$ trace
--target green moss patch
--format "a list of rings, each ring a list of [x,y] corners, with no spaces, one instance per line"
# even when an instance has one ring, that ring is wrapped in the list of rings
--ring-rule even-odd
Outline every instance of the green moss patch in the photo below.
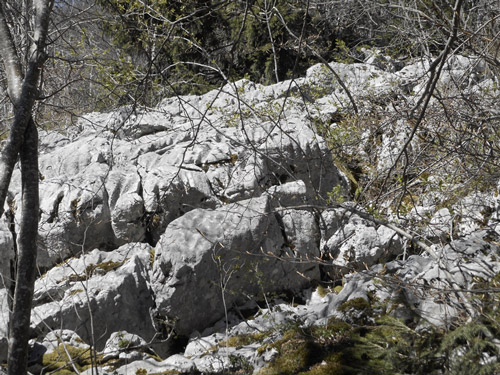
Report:
[[[339,306],[338,311],[343,312],[347,312],[351,310],[366,311],[370,310],[370,305],[368,301],[363,298],[359,297],[361,298],[355,298],[348,301]]]
[[[226,340],[221,341],[218,345],[220,347],[240,347],[248,345],[259,342],[262,342],[262,340],[269,336],[269,332],[259,332],[258,333],[238,335],[230,337]]]
[[[130,258],[127,258],[122,261],[115,262],[111,261],[104,262],[97,264],[92,264],[88,266],[87,267],[85,273],[90,276],[95,273],[104,274],[105,274],[111,271],[115,270],[124,264]]]
[[[288,374],[311,375],[374,375],[411,373],[416,374],[426,374],[439,367],[439,358],[436,354],[441,343],[437,335],[420,335],[395,318],[384,316],[371,325],[353,325],[333,318],[324,326],[316,326],[305,328],[296,327],[286,331],[282,339],[265,347],[276,349],[278,353],[274,361],[265,368],[261,370],[260,375],[283,375]],[[348,310],[356,308],[367,308],[367,302],[353,301],[344,307]]]
[[[104,262],[97,264],[90,264],[86,267],[85,271],[81,274],[73,274],[68,276],[68,280],[75,282],[83,281],[87,280],[94,275],[104,275],[109,272],[116,270],[129,260],[129,258],[127,258],[122,261],[115,261],[117,262],[111,261]]]
[[[69,294],[69,296],[71,296],[75,295],[84,291],[83,289],[74,289],[76,290],[72,290]]]
[[[72,374],[76,373],[75,369],[80,372],[89,368],[93,365],[102,364],[102,356],[96,355],[96,353],[89,349],[79,348],[69,345],[60,344],[53,352],[43,355],[42,364],[44,368],[44,373],[50,372],[57,375]]]
[[[342,373],[342,360],[341,362],[342,355],[341,348],[350,345],[350,338],[353,333],[353,327],[349,324],[332,318],[326,326],[314,326],[306,328],[295,327],[285,332],[282,338],[276,342],[267,346],[267,348],[273,348],[277,350],[278,354],[275,360],[267,367],[260,372],[260,375],[308,374],[329,374]]]
[[[318,285],[316,289],[316,291],[320,297],[324,297],[330,292],[328,288],[323,287],[322,285]]]
[[[155,249],[153,248],[152,247],[149,251],[149,256],[150,266],[153,267],[155,258]]]

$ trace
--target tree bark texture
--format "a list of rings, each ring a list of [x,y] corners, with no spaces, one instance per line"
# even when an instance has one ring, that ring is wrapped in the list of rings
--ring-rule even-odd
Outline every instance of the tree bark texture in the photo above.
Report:
[[[15,164],[18,159],[18,155],[23,144],[27,126],[30,121],[32,109],[37,96],[37,88],[41,69],[46,59],[46,55],[44,51],[48,29],[49,20],[53,2],[49,0],[34,0],[35,14],[35,28],[33,45],[29,54],[29,60],[26,73],[23,77],[21,64],[10,33],[4,11],[5,7],[5,0],[0,0],[0,53],[7,78],[9,96],[15,108],[15,118],[6,144],[0,154],[0,217],[4,212],[4,206],[10,181]]]
[[[18,243],[18,262],[14,300],[9,336],[8,375],[17,375],[26,374],[27,370],[30,321],[32,303],[36,270],[37,244],[39,201],[38,139],[38,135],[34,120],[30,118],[20,153],[20,157],[22,180],[22,213]]]
[[[25,51],[28,57],[25,75],[19,57],[19,51],[16,51],[5,13],[6,0],[0,0],[0,53],[7,78],[9,97],[14,106],[14,121],[6,144],[0,154],[0,217],[4,212],[4,206],[14,166],[20,159],[22,187],[22,211],[18,241],[17,265],[13,307],[10,318],[8,358],[8,375],[25,375],[27,371],[30,329],[30,320],[36,270],[37,244],[39,206],[38,135],[32,112],[33,106],[38,96],[38,86],[41,70],[46,59],[45,49],[50,15],[53,5],[53,0],[33,0],[33,6],[35,11],[33,39],[29,51]]]

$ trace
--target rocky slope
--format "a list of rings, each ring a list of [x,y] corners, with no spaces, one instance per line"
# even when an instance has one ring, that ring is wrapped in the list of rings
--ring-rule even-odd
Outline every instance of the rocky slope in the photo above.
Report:
[[[493,192],[474,193],[444,209],[432,204],[414,207],[407,216],[429,214],[428,237],[440,240],[454,222],[450,211],[466,210],[457,235],[432,248],[439,253],[439,262],[423,251],[410,251],[408,239],[383,225],[349,211],[354,204],[330,205],[350,198],[350,183],[344,167],[335,163],[327,140],[318,135],[317,119],[344,117],[350,110],[348,97],[327,69],[319,65],[310,68],[306,77],[266,87],[242,80],[201,96],[187,96],[165,99],[156,109],[122,108],[114,112],[87,114],[65,132],[41,133],[40,180],[39,276],[35,288],[31,371],[45,373],[62,368],[71,356],[81,358],[63,371],[93,374],[90,364],[100,368],[99,373],[139,374],[187,372],[216,373],[229,371],[273,373],[273,366],[283,366],[281,339],[291,326],[332,328],[329,338],[342,331],[335,322],[359,323],[383,312],[415,327],[444,326],[463,316],[467,308],[453,288],[472,288],[477,280],[488,280],[500,272],[498,236],[495,231],[497,202]],[[396,95],[415,103],[426,82],[427,61],[410,63],[398,71],[386,57],[371,55],[364,64],[332,64],[359,104]],[[19,171],[15,172],[9,191],[8,215],[1,225],[0,361],[5,359],[11,266],[15,258],[14,240],[19,216]],[[465,75],[476,78],[468,84],[471,89],[494,84],[475,59],[453,56],[439,81],[442,88]],[[407,127],[398,132],[385,128],[377,144],[373,172],[389,169],[408,134]],[[330,365],[326,357],[302,365],[301,370]],[[349,150],[368,163],[363,141]],[[89,352],[96,350],[92,363]],[[332,285],[327,290],[316,285]]]

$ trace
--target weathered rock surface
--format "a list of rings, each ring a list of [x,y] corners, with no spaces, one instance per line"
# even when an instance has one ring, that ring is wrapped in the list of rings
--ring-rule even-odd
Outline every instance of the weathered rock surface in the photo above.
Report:
[[[323,226],[324,234],[322,241],[322,251],[328,258],[332,260],[332,264],[350,270],[360,269],[365,268],[385,259],[389,259],[396,255],[401,254],[403,250],[401,238],[396,232],[383,226],[377,226],[370,222],[346,211],[339,209],[340,210],[326,211],[323,213],[324,227]]]
[[[318,265],[312,260],[320,254],[313,238],[297,238],[298,228],[305,233],[314,234],[314,219],[312,215],[291,210],[283,216],[271,212],[271,198],[264,196],[224,206],[215,210],[195,209],[170,224],[156,247],[152,284],[156,295],[157,313],[175,323],[175,331],[185,335],[195,330],[201,330],[221,318],[228,307],[246,302],[244,296],[287,290],[298,291],[308,283],[307,278],[317,279],[319,275]]]
[[[254,95],[265,88],[244,81],[226,85],[223,94],[214,91],[200,97],[192,96],[165,100],[156,111],[149,112],[124,108],[108,114],[91,113],[79,122],[79,130],[68,137],[42,133],[40,162],[40,190],[41,204],[39,264],[44,270],[84,249],[113,249],[125,243],[146,241],[154,246],[170,222],[195,208],[217,208],[228,202],[234,202],[258,196],[271,187],[294,181],[303,183],[306,188],[304,199],[313,199],[318,195],[325,197],[327,192],[343,181],[332,161],[330,153],[323,140],[316,135],[312,126],[297,109],[287,106],[284,115],[287,119],[275,119],[272,112],[268,118],[247,119],[245,128],[233,126],[228,119],[236,109],[232,92],[238,87],[257,105],[276,105],[269,101],[282,94],[275,93],[272,97]],[[19,170],[14,175],[9,198],[19,221]],[[209,112],[202,114],[216,95],[220,95]]]
[[[58,349],[61,344],[69,345],[73,347],[85,349],[89,349],[91,347],[84,342],[82,338],[76,333],[70,330],[53,330],[46,335],[41,343],[46,349],[45,353],[49,354],[50,353]]]
[[[346,183],[333,163],[330,152],[300,109],[286,103],[282,119],[275,116],[288,86],[280,84],[267,88],[243,80],[224,88],[222,95],[216,90],[205,95],[167,99],[154,111],[133,110],[127,107],[105,114],[93,113],[86,116],[66,135],[41,132],[40,195],[41,205],[38,264],[42,271],[49,270],[36,283],[32,327],[39,335],[56,328],[71,329],[88,342],[92,331],[99,339],[99,349],[111,333],[124,330],[150,340],[155,334],[166,335],[165,318],[176,318],[175,331],[188,335],[195,329],[203,329],[221,317],[225,309],[263,292],[302,289],[312,279],[320,278],[318,266],[309,261],[318,258],[320,236],[315,213],[294,207],[323,198],[335,185]],[[245,128],[230,122],[236,108],[235,89],[267,114],[245,118]],[[15,170],[10,189],[9,202],[14,214],[14,225],[20,220],[19,170]],[[10,231],[5,231],[1,275],[11,275],[8,260],[14,256]],[[157,246],[153,277],[150,277],[150,250]],[[7,317],[1,327],[6,336]],[[4,306],[2,315],[8,317],[8,308]],[[284,256],[290,258],[285,262],[276,259]],[[226,305],[222,304],[222,288]]]
[[[345,286],[338,295],[331,295],[327,315],[343,316],[337,310],[340,305],[349,300],[357,298],[384,303],[387,307],[396,317],[411,321],[416,318],[424,325],[429,323],[440,326],[447,326],[461,314],[467,314],[462,298],[454,290],[459,291],[473,289],[475,284],[483,280],[487,280],[500,272],[500,263],[498,259],[500,252],[496,233],[489,231],[477,231],[466,238],[453,241],[448,245],[444,246],[440,254],[440,261],[436,262],[429,256],[412,255],[405,261],[398,260],[376,265],[369,270],[353,274],[347,277]],[[441,291],[447,291],[448,298],[439,300],[435,297]]]
[[[499,229],[499,199],[491,192],[474,192],[446,207],[437,207],[441,192],[425,192],[420,206],[411,207],[404,220],[417,222],[421,216],[429,219],[429,225],[420,232],[439,243],[439,262],[422,253],[406,256],[409,245],[395,232],[340,209],[322,209],[328,199],[349,199],[347,178],[336,168],[325,140],[318,135],[314,120],[323,119],[334,131],[349,112],[351,101],[327,68],[318,64],[308,70],[306,77],[265,87],[242,79],[201,96],[192,95],[165,99],[154,111],[125,107],[112,112],[87,114],[66,135],[41,131],[39,265],[43,275],[36,281],[32,322],[33,348],[42,346],[48,354],[61,342],[86,349],[91,343],[109,363],[99,369],[103,374],[149,374],[167,371],[208,373],[249,366],[258,371],[278,354],[271,344],[280,338],[285,326],[326,325],[330,318],[353,319],[341,306],[358,298],[405,321],[446,325],[465,311],[462,301],[451,292],[446,300],[436,300],[436,291],[450,290],[457,285],[466,290],[500,272],[498,234],[483,228]],[[386,57],[365,51],[366,64],[332,64],[364,112],[363,104],[402,96],[413,105],[425,86],[430,61],[418,61],[404,67]],[[7,204],[12,219],[0,223],[0,362],[5,361],[9,313],[8,290],[15,253],[14,238],[20,218],[20,173],[14,172]],[[385,173],[399,156],[411,128],[398,119],[373,136],[367,130],[356,143],[347,144],[345,149],[376,173]],[[254,320],[243,320],[233,313],[249,302],[285,291],[298,292],[323,276],[328,274],[336,284],[336,292],[308,292],[303,305],[275,302],[254,311]],[[473,58],[456,56],[446,64],[439,88],[452,91],[456,82],[478,92],[485,86],[481,64]],[[174,335],[189,338],[186,349],[160,361],[171,349],[171,344],[161,340]],[[243,335],[260,337],[256,342],[230,346],[227,339]],[[441,183],[430,176],[424,183]],[[408,146],[419,151],[417,140]]]
[[[142,360],[150,358],[145,352],[147,352],[149,348],[148,343],[141,337],[136,334],[132,334],[125,331],[119,331],[111,334],[105,345],[104,349],[102,352],[104,361],[116,358],[127,361]]]
[[[123,246],[112,252],[104,252],[97,249],[77,259],[71,259],[52,269],[39,279],[35,285],[32,319],[32,327],[38,334],[62,327],[76,332],[87,342],[91,342],[93,334],[97,349],[102,349],[105,342],[111,333],[126,327],[127,331],[138,334],[150,341],[156,334],[150,316],[150,309],[155,305],[149,282],[151,248],[148,244],[132,243]]]

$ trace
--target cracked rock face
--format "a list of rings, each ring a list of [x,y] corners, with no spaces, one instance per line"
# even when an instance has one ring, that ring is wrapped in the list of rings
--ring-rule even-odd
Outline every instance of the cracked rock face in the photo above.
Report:
[[[112,332],[123,330],[150,340],[156,333],[164,334],[166,321],[174,320],[176,333],[188,335],[195,329],[203,329],[223,316],[224,309],[265,292],[300,289],[319,276],[318,266],[310,261],[319,256],[319,232],[316,215],[306,210],[293,208],[323,198],[334,186],[346,183],[333,163],[330,151],[294,99],[284,103],[284,94],[289,86],[281,84],[268,88],[243,80],[200,96],[188,96],[166,99],[154,110],[146,111],[124,107],[113,112],[87,114],[67,135],[41,131],[40,152],[40,214],[38,267],[44,275],[36,283],[32,327],[34,333],[44,334],[53,328],[73,330],[88,342],[92,330],[100,339],[99,347]],[[2,286],[8,286],[11,275],[10,262],[15,256],[14,238],[20,221],[20,171],[16,168],[10,185],[8,202],[12,220],[0,227],[1,255],[0,271],[5,277]],[[262,115],[241,114],[244,126],[231,119],[238,110],[235,89],[243,100],[262,110]],[[8,309],[6,289],[2,289],[2,336],[7,336]],[[149,273],[155,251],[154,273]]]
[[[299,109],[287,105],[282,119],[275,119],[275,113],[265,106],[279,104],[280,89],[268,95],[256,95],[263,87],[244,81],[226,86],[224,93],[212,92],[202,96],[189,96],[165,100],[155,111],[133,111],[127,107],[105,114],[93,113],[86,115],[68,137],[42,132],[40,160],[40,199],[41,205],[38,266],[45,270],[67,258],[95,248],[111,250],[130,242],[146,242],[154,246],[171,222],[196,208],[217,209],[226,204],[260,196],[269,189],[290,182],[302,184],[301,202],[313,199],[318,195],[325,197],[327,192],[343,181],[332,161],[331,155],[325,143],[314,131]],[[263,105],[270,117],[245,119],[246,127],[233,126],[228,117],[237,109],[233,93],[236,86],[243,90],[241,94],[257,105]],[[9,193],[9,200],[17,224],[20,218],[20,170],[15,170]],[[216,96],[214,107],[208,112],[203,112]]]
[[[92,342],[92,334],[95,334],[96,347],[100,350],[111,333],[126,327],[129,332],[139,334],[149,340],[153,338],[155,332],[148,311],[155,305],[149,283],[150,261],[150,245],[137,243],[125,245],[112,252],[106,252],[95,250],[79,258],[70,260],[52,269],[36,281],[33,305],[32,328],[39,334],[61,326],[74,331],[87,342]]]
[[[319,272],[317,264],[308,261],[308,257],[317,256],[319,252],[316,246],[301,238],[297,239],[290,235],[296,226],[309,229],[315,224],[309,215],[302,216],[289,213],[281,218],[271,212],[271,199],[266,196],[236,203],[213,210],[195,209],[171,223],[157,245],[153,272],[152,283],[156,298],[158,314],[175,323],[175,331],[185,335],[195,330],[202,330],[212,323],[224,316],[224,309],[232,305],[246,302],[245,297],[283,290],[299,290],[307,284],[307,277],[318,278]],[[302,264],[297,265],[291,262],[301,260]],[[306,277],[299,275],[298,270]]]
[[[109,113],[89,113],[67,134],[41,132],[40,167],[40,217],[38,266],[45,274],[36,281],[32,324],[33,334],[41,338],[52,330],[70,330],[89,344],[94,336],[98,350],[104,349],[107,338],[112,342],[120,331],[147,341],[174,333],[187,336],[196,331],[202,331],[223,318],[226,310],[273,292],[298,291],[320,277],[318,258],[331,262],[321,270],[338,274],[338,269],[375,271],[384,262],[404,253],[402,240],[394,232],[338,210],[320,212],[306,207],[321,204],[339,184],[341,197],[348,185],[334,164],[325,140],[318,136],[311,117],[333,117],[349,104],[344,92],[321,65],[310,68],[306,77],[266,87],[242,79],[201,96],[192,95],[165,99],[157,108],[148,111],[124,107]],[[332,64],[358,100],[383,98],[394,91],[406,93],[423,90],[428,63],[420,62],[391,73],[368,64]],[[15,169],[8,196],[8,219],[0,224],[0,361],[4,360],[9,313],[8,292],[20,216],[20,171]],[[317,305],[307,318],[312,322],[335,315],[339,303],[377,293],[381,299],[392,298],[392,291],[376,290],[372,274],[349,276],[342,292]],[[393,261],[385,264],[387,271],[411,283],[421,279],[440,286],[439,267],[426,258],[411,257],[403,262]],[[500,212],[497,198],[470,195],[467,205],[453,209],[469,219],[460,231],[469,236],[479,228],[477,222],[488,220],[490,211]],[[400,151],[404,135],[397,136],[382,134],[375,167],[379,172],[388,168]],[[469,283],[474,276],[491,276],[481,265],[471,262],[461,263],[456,251],[447,248],[449,270]],[[207,357],[194,359],[179,356],[164,360],[164,370],[203,368],[214,364]],[[487,241],[483,239],[452,243],[464,253],[474,251],[484,263],[493,263]],[[407,292],[409,303],[419,303],[420,315],[439,317],[449,310],[447,305],[433,305],[428,297],[414,298]],[[465,59],[451,60],[441,85],[464,72]],[[158,366],[147,358],[116,371],[120,373]],[[432,224],[446,231],[450,217],[442,212]],[[308,88],[319,84],[325,96],[315,99]],[[352,152],[362,154],[367,138],[352,147]],[[459,271],[464,264],[474,271],[460,277]],[[372,63],[383,66],[383,59],[374,58]]]
[[[394,231],[383,226],[376,226],[372,223],[357,216],[341,210],[323,212],[323,219],[330,224],[326,226],[323,241],[322,251],[332,260],[332,263],[340,268],[353,269],[362,269],[375,264],[380,261],[402,253],[403,249],[401,238]]]

